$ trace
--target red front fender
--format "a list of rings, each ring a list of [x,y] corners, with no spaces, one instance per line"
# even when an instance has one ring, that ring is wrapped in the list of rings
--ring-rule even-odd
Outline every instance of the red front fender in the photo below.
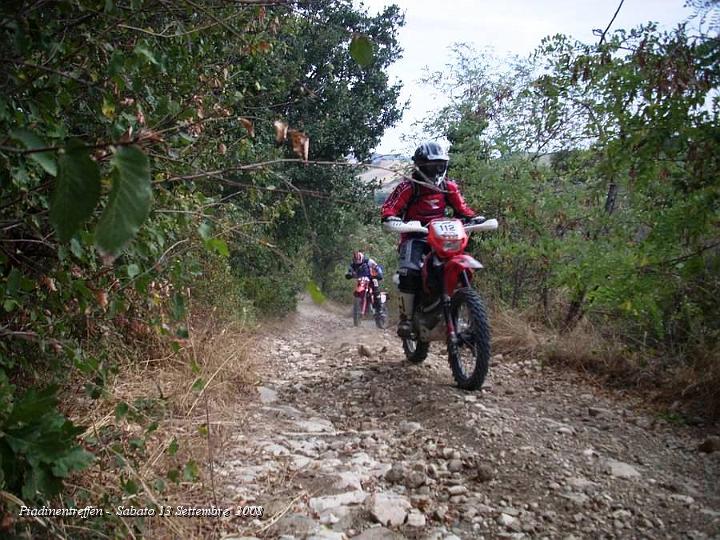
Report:
[[[369,281],[365,279],[358,279],[356,285],[354,292],[354,296],[360,297],[364,296],[369,286]]]
[[[482,264],[471,256],[466,254],[462,254],[453,257],[445,263],[444,274],[445,289],[451,296],[456,289],[460,276],[464,270],[470,280],[475,270],[484,268]]]

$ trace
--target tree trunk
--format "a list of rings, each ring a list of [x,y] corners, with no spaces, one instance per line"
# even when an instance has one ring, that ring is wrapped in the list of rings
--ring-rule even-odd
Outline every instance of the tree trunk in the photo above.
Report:
[[[511,308],[517,308],[519,298],[521,291],[521,285],[524,280],[524,266],[518,266],[513,274],[513,289],[511,299]]]
[[[560,333],[570,333],[577,325],[583,315],[583,305],[587,290],[586,288],[583,288],[577,292],[570,304]]]
[[[612,180],[609,185],[604,208],[606,213],[611,215],[614,210],[618,191],[618,185]]]

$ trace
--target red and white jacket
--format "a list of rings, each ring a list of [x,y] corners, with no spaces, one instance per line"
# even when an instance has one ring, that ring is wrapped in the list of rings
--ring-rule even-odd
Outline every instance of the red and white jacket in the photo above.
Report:
[[[438,190],[425,184],[406,179],[398,184],[382,206],[381,215],[383,220],[389,217],[399,217],[405,221],[418,220],[422,225],[426,225],[433,219],[445,217],[445,208],[450,205],[458,218],[470,218],[476,215],[475,211],[468,206],[461,194],[456,183],[451,180],[445,180]],[[410,236],[404,233],[401,237],[401,243]]]

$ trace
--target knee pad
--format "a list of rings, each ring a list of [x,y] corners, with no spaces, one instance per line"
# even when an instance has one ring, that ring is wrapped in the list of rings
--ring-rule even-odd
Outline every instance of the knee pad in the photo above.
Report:
[[[401,270],[405,269],[408,271],[420,271],[424,255],[430,250],[427,241],[424,239],[412,238],[407,240],[401,244],[399,251],[399,267]]]

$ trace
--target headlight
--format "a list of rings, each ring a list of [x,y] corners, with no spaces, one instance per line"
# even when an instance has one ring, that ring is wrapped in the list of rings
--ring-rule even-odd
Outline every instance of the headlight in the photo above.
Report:
[[[459,239],[455,240],[447,240],[443,241],[443,251],[450,253],[460,251],[462,248],[462,241]]]

